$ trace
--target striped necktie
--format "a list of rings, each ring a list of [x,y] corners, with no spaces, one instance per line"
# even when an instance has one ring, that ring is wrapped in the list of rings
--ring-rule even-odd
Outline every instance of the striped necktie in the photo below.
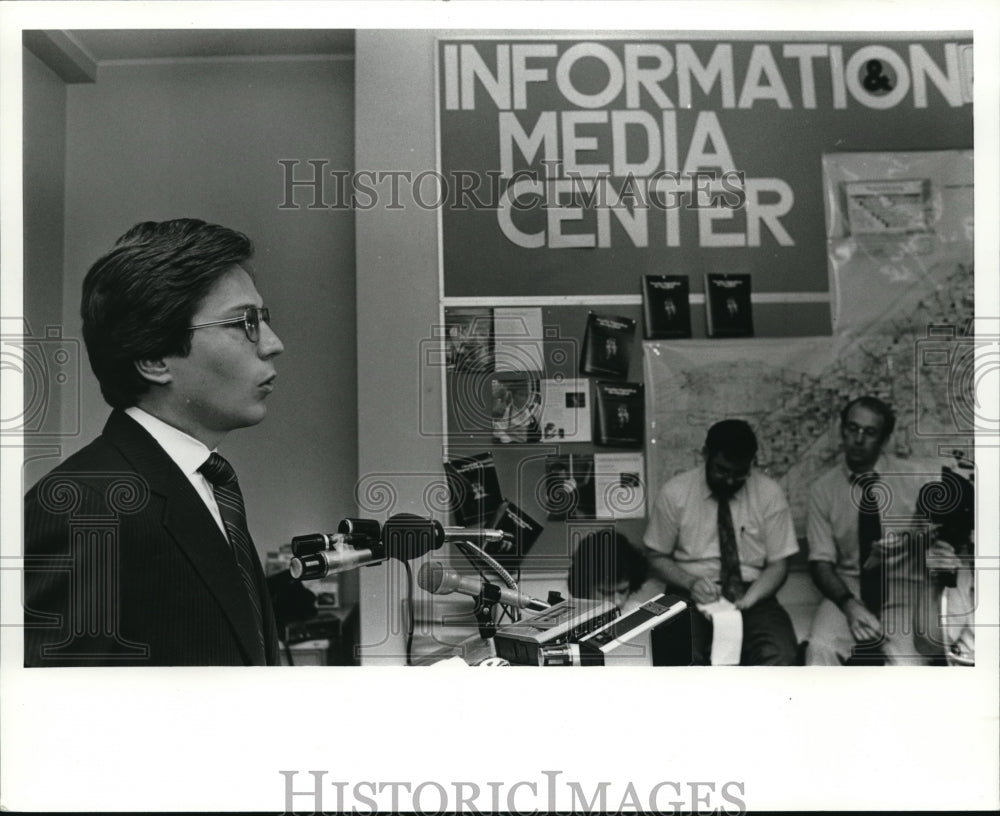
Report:
[[[259,651],[253,662],[264,665],[266,658],[261,601],[255,576],[257,571],[255,567],[259,562],[247,525],[245,507],[235,471],[225,458],[213,452],[199,470],[213,486],[214,495],[222,518],[229,542],[254,613]]]

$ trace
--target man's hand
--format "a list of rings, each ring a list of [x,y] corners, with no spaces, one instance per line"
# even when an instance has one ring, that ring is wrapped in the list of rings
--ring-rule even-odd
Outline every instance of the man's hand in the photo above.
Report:
[[[787,578],[788,570],[788,558],[769,563],[761,573],[747,588],[745,593],[735,601],[736,608],[742,611],[750,608],[762,601],[776,594]]]
[[[929,570],[946,571],[953,571],[961,569],[963,565],[961,560],[950,543],[942,539],[934,538],[928,548],[926,555],[926,565]]]
[[[870,611],[862,602],[855,598],[850,598],[842,607],[852,635],[857,642],[867,642],[879,639],[882,633],[882,626],[879,618]]]
[[[720,596],[720,589],[714,582],[707,578],[702,577],[695,580],[690,587],[690,593],[693,600],[698,604],[707,604],[716,601]]]

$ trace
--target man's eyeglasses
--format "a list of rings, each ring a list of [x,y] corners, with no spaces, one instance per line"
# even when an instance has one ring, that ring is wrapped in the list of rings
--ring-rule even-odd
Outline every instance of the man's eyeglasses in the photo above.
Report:
[[[270,314],[268,308],[258,307],[248,307],[240,317],[208,322],[189,326],[188,330],[193,330],[213,326],[242,325],[247,338],[251,342],[255,344],[259,341],[261,321],[270,325]]]
[[[865,438],[873,439],[880,436],[880,429],[868,426],[861,426],[853,422],[849,422],[844,425],[844,429],[851,435],[855,435],[862,434]]]

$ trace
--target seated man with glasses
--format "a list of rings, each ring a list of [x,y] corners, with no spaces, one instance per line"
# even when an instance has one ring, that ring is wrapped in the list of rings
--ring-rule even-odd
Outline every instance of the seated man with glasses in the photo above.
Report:
[[[260,561],[248,529],[242,495],[233,469],[216,450],[230,431],[260,423],[276,378],[274,359],[283,350],[248,268],[254,247],[242,232],[192,219],[138,223],[92,266],[84,280],[81,310],[87,354],[105,399],[113,410],[100,436],[41,479],[25,497],[25,666],[203,665],[276,665],[277,631]]]
[[[668,589],[704,609],[723,599],[739,611],[743,634],[738,656],[740,665],[793,665],[798,652],[791,620],[775,596],[787,577],[788,559],[798,551],[790,509],[780,485],[753,467],[759,445],[750,424],[734,418],[715,423],[708,431],[702,452],[704,464],[673,477],[663,486],[651,508],[643,541],[653,574],[664,581]],[[692,615],[692,659],[695,665],[707,665],[711,660],[715,623],[699,610]]]
[[[928,593],[928,563],[944,564],[955,556],[950,545],[936,537],[920,505],[922,487],[939,479],[940,464],[901,459],[884,451],[896,423],[892,408],[873,396],[861,396],[845,404],[839,421],[844,460],[821,475],[810,487],[807,522],[810,573],[824,597],[814,615],[805,658],[809,665],[842,665],[853,658],[853,662],[923,665],[934,661],[942,646],[925,640],[937,609],[933,591]]]

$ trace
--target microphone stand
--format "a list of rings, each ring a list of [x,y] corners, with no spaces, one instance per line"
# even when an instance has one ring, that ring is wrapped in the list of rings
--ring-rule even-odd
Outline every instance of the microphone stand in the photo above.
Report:
[[[484,581],[480,592],[475,598],[476,604],[474,612],[478,625],[481,638],[485,640],[491,639],[496,635],[497,627],[494,615],[495,605],[500,602],[500,587],[488,581]]]

